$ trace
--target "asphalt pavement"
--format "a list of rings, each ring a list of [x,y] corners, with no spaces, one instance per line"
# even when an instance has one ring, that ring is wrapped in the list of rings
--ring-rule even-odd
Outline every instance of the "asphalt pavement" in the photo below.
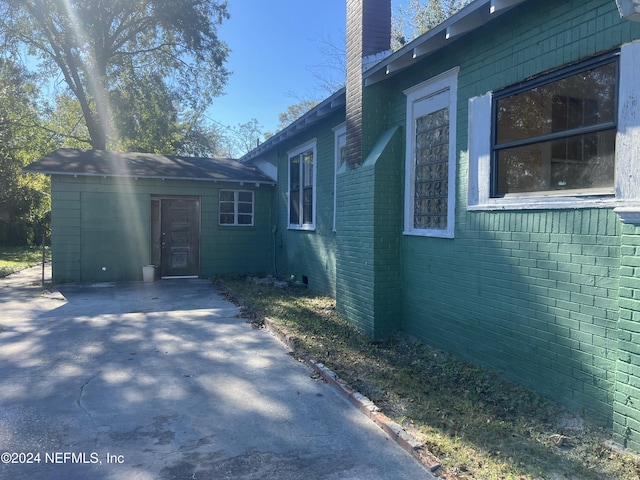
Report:
[[[207,280],[166,280],[150,283],[62,285],[50,292],[40,286],[41,269],[36,267],[0,280],[0,479],[305,479],[419,480],[436,478],[329,384],[315,379],[308,367],[294,359],[283,345],[266,331],[253,329]]]

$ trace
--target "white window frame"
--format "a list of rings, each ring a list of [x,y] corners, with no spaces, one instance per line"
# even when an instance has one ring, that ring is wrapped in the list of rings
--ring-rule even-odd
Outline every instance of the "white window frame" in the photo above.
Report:
[[[405,191],[404,212],[404,235],[424,236],[446,238],[454,238],[455,226],[455,204],[456,166],[457,148],[456,144],[457,106],[457,87],[459,67],[456,67],[404,91],[407,98],[406,125]],[[414,227],[415,159],[415,121],[425,113],[417,114],[416,112],[422,102],[448,91],[449,126],[448,192],[447,203],[447,229],[418,229]]]
[[[288,228],[294,230],[315,230],[316,222],[316,215],[317,207],[316,200],[317,190],[316,186],[317,180],[317,139],[313,139],[300,145],[287,153],[287,187],[287,216]],[[303,223],[303,197],[304,169],[300,167],[300,203],[299,222],[294,224],[290,223],[291,215],[291,204],[290,200],[291,190],[291,158],[299,156],[311,150],[313,156],[312,183],[312,222],[308,224]]]
[[[244,190],[222,189],[219,191],[218,214],[218,225],[222,227],[253,227],[255,224],[255,192],[251,190]],[[251,224],[239,223],[238,220],[239,215],[248,215],[245,213],[239,213],[239,204],[242,203],[244,204],[249,202],[241,202],[239,199],[240,193],[251,193]],[[222,215],[228,215],[228,213],[222,213],[221,204],[223,203],[232,203],[227,200],[223,201],[221,197],[223,192],[228,193],[233,193],[234,197],[233,204],[234,223],[222,223],[221,218]]]
[[[490,190],[491,172],[492,91],[469,100],[469,177],[467,209],[472,211],[477,210],[561,209],[572,208],[616,208],[616,212],[640,211],[640,165],[637,161],[637,155],[640,150],[640,112],[633,106],[637,99],[637,80],[640,76],[640,41],[623,45],[620,49],[618,88],[618,126],[615,145],[615,169],[614,194],[606,195],[565,195],[557,194],[531,195],[500,198],[492,198]]]
[[[333,231],[336,232],[337,193],[337,175],[340,168],[341,152],[343,148],[346,148],[346,121],[333,129],[335,138],[334,143],[334,174],[333,217]]]

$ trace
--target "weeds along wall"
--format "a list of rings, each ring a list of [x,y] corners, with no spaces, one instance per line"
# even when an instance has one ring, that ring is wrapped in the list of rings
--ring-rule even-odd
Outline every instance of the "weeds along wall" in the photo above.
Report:
[[[582,410],[606,424],[613,425],[617,440],[638,450],[640,426],[640,373],[637,320],[636,265],[637,231],[621,223],[612,208],[576,208],[553,210],[467,211],[469,167],[468,146],[469,99],[514,84],[538,74],[617,47],[640,37],[640,24],[621,20],[614,1],[597,0],[560,2],[547,0],[527,2],[451,44],[443,53],[437,53],[383,83],[391,96],[387,106],[390,125],[406,126],[406,100],[403,91],[452,68],[459,67],[457,98],[457,164],[455,234],[453,239],[402,235],[402,302],[404,330],[432,344],[489,367],[576,410]],[[626,339],[624,355],[619,351],[619,314],[625,318]],[[365,119],[372,109],[365,105]]]
[[[225,273],[271,273],[273,264],[272,243],[264,240],[270,238],[272,196],[274,187],[264,185],[258,188],[252,185],[241,186],[236,183],[215,183],[199,181],[128,179],[52,175],[52,265],[54,282],[80,281],[84,282],[134,280],[142,280],[141,266],[151,262],[151,195],[199,197],[201,218],[200,233],[200,276],[205,278]],[[248,227],[220,226],[218,219],[219,192],[222,189],[254,190],[254,226]],[[108,266],[104,272],[101,266]]]

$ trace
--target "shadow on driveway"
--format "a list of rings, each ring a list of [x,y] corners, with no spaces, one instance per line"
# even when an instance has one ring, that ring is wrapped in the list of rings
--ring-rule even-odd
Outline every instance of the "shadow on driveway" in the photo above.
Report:
[[[282,345],[264,330],[254,330],[239,316],[236,307],[222,299],[212,284],[203,280],[176,280],[144,284],[65,285],[52,294],[43,294],[39,287],[0,286],[0,452],[13,452],[16,463],[0,464],[0,478],[41,479],[408,479],[433,478],[417,461],[386,437],[384,433],[329,386],[312,379],[307,368],[290,357]]]

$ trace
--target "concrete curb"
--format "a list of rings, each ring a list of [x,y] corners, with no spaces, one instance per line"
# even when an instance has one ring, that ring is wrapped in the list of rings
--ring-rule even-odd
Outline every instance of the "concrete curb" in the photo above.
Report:
[[[385,415],[372,401],[352,388],[336,374],[323,364],[301,354],[298,350],[296,338],[282,329],[271,319],[264,317],[263,322],[265,328],[293,352],[294,356],[305,363],[321,376],[326,382],[332,385],[364,414],[368,417],[378,426],[394,441],[426,467],[431,473],[439,469],[441,464],[427,465],[417,453],[425,447],[398,424]]]

